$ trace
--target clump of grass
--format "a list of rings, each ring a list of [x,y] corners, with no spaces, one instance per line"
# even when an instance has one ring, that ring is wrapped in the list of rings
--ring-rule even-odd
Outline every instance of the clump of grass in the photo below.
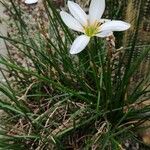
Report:
[[[134,57],[137,34],[135,33],[133,44],[131,47],[125,48],[119,50],[111,49],[106,41],[95,38],[85,50],[77,56],[73,56],[69,55],[68,50],[73,40],[76,33],[71,32],[64,24],[60,18],[59,11],[54,8],[49,0],[44,1],[44,6],[49,22],[48,31],[44,32],[41,27],[36,33],[34,37],[31,38],[28,26],[21,17],[21,11],[12,0],[10,0],[13,10],[10,10],[11,15],[15,16],[15,22],[19,33],[17,37],[5,37],[0,35],[6,42],[8,53],[11,52],[10,45],[18,51],[23,56],[27,59],[25,67],[20,64],[10,55],[6,57],[1,56],[0,63],[6,67],[0,69],[7,83],[0,83],[0,90],[6,97],[6,99],[0,99],[0,107],[6,114],[1,123],[0,132],[0,148],[5,149],[84,149],[122,149],[122,140],[130,137],[136,137],[135,130],[146,120],[148,120],[150,108],[149,106],[139,107],[141,103],[148,100],[147,94],[149,85],[149,72],[135,83],[132,80],[138,71],[141,64],[149,52],[149,47],[143,47],[143,50],[139,56]],[[13,82],[5,75],[6,71],[14,77]],[[0,2],[3,4],[7,7],[6,3]],[[137,33],[138,31],[138,23],[137,25]],[[28,65],[29,61],[32,65]],[[111,50],[112,55],[109,54]]]

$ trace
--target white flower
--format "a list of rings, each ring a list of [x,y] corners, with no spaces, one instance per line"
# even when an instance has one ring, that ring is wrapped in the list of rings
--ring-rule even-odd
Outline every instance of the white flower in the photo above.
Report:
[[[61,11],[60,14],[63,21],[67,26],[73,30],[78,31],[84,33],[83,35],[77,37],[73,43],[71,47],[70,52],[72,54],[76,54],[80,52],[87,46],[89,42],[91,37],[95,36],[100,37],[106,37],[111,35],[113,31],[123,31],[128,29],[129,27],[130,29],[130,24],[119,20],[115,20],[101,19],[102,16],[105,9],[105,0],[92,0],[90,6],[89,11],[89,15],[86,14],[79,5],[73,2],[69,1],[68,2],[69,11],[71,12],[71,15],[64,11]]]
[[[25,4],[34,4],[38,2],[38,0],[25,0]]]

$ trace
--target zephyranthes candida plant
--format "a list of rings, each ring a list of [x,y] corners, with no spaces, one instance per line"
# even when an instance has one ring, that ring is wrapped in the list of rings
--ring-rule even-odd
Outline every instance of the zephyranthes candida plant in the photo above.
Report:
[[[89,15],[86,14],[79,5],[73,2],[69,1],[68,2],[68,6],[69,10],[71,13],[71,15],[64,11],[61,11],[60,14],[62,19],[67,26],[73,30],[78,31],[83,33],[83,35],[78,36],[73,43],[71,47],[70,52],[72,54],[76,54],[82,51],[88,44],[91,38],[91,37],[95,36],[105,38],[103,37],[107,37],[113,34],[113,31],[123,31],[128,29],[129,27],[130,29],[130,24],[123,21],[118,20],[114,20],[102,19],[101,18],[104,12],[105,8],[105,0],[92,0],[90,6],[89,11]]]
[[[38,0],[25,0],[25,3],[28,4],[34,4],[38,2]]]

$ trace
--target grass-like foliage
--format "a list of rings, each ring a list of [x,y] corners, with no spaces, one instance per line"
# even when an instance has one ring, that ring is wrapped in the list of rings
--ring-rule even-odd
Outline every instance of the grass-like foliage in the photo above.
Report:
[[[18,31],[18,35],[14,37],[0,35],[0,37],[5,41],[8,52],[8,57],[1,56],[0,63],[4,66],[0,69],[7,83],[0,83],[0,91],[6,96],[0,99],[0,109],[5,112],[0,122],[0,149],[22,150],[27,149],[46,150],[59,149],[101,149],[99,150],[110,149],[116,150],[122,148],[122,140],[131,137],[136,137],[136,132],[140,125],[150,117],[150,107],[141,103],[148,100],[146,96],[148,92],[149,80],[149,70],[143,75],[135,83],[133,79],[138,73],[139,68],[149,52],[150,47],[143,47],[139,56],[135,55],[136,43],[139,21],[137,23],[137,30],[133,34],[132,43],[129,47],[116,50],[105,39],[93,38],[87,48],[81,53],[75,56],[69,54],[69,49],[77,33],[73,32],[67,28],[61,19],[59,14],[59,10],[52,6],[50,0],[44,0],[45,11],[49,21],[47,32],[40,28],[32,36],[28,27],[21,15],[22,11],[13,2],[13,0],[10,0],[13,9],[9,10],[14,19],[15,24]],[[10,55],[11,48],[14,48],[27,60],[24,66],[19,63]],[[9,80],[7,73],[11,74],[13,81]],[[0,2],[6,7],[9,8],[4,2]],[[121,13],[117,11],[119,15]]]

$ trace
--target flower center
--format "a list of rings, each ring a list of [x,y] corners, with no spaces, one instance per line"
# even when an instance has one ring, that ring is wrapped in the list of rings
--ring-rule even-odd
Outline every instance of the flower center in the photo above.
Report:
[[[101,24],[97,22],[94,23],[94,24],[84,27],[85,34],[90,37],[92,37],[96,35],[99,31],[100,26]]]

